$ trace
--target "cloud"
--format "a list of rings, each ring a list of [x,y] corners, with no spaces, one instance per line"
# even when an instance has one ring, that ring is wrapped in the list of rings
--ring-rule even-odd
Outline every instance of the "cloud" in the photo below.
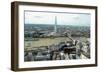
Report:
[[[55,24],[55,15],[57,18],[57,24],[60,25],[77,25],[82,26],[80,25],[86,26],[90,26],[90,21],[91,23],[90,19],[91,17],[90,16],[92,15],[88,14],[76,14],[72,13],[74,14],[70,13],[52,13],[38,12],[25,12],[25,24],[47,24],[51,25]]]

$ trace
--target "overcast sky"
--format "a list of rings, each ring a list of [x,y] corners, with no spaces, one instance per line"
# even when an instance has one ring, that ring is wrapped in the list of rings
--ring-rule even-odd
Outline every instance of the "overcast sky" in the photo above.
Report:
[[[25,24],[42,24],[40,25],[45,24],[54,25],[55,23],[55,15],[57,18],[57,24],[60,25],[73,25],[76,26],[74,25],[81,26],[90,26],[90,21],[91,23],[90,19],[90,17],[91,19],[90,14],[79,14],[65,13],[53,13],[39,12],[27,12],[29,11],[25,12]]]

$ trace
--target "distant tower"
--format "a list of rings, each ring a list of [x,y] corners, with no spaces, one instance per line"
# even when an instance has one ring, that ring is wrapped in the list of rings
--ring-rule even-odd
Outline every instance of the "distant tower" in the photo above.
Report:
[[[57,33],[57,16],[55,16],[55,21],[54,32]]]

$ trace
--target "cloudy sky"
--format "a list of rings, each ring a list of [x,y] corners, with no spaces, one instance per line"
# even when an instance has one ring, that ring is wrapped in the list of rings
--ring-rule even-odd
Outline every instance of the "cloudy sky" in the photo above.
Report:
[[[53,25],[55,24],[55,16],[57,19],[57,24],[60,25],[67,25],[82,26],[90,26],[90,21],[91,23],[90,19],[90,17],[91,19],[90,14],[79,14],[65,13],[54,13],[40,12],[31,12],[27,11],[23,14],[25,14],[25,24],[42,24],[40,25],[44,24]]]

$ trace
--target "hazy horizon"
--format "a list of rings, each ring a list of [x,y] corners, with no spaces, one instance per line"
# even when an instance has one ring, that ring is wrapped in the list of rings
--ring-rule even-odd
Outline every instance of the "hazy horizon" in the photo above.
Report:
[[[35,24],[39,25],[37,24],[41,25],[39,24],[43,25],[47,24],[45,25],[54,25],[55,23],[55,16],[56,18],[56,25],[65,25],[80,26],[90,26],[91,18],[90,19],[91,15],[89,14],[77,14],[63,13],[49,13],[41,12],[43,13],[39,12],[31,12],[27,11],[23,14],[25,14],[25,20],[24,24]]]

